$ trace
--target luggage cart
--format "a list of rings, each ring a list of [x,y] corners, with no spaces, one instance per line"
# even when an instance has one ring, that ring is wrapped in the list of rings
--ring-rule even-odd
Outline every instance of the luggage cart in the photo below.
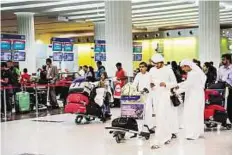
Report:
[[[121,105],[121,117],[124,118],[133,118],[138,120],[142,120],[144,123],[145,115],[145,100],[143,101],[137,101],[141,98],[146,98],[146,93],[145,95],[143,91],[141,96],[126,96],[122,97],[123,101]],[[143,137],[147,140],[149,140],[150,136],[150,130],[148,126],[144,124],[142,124],[141,128],[142,130],[145,126],[148,130],[148,132],[144,132],[141,130],[137,129],[134,130],[126,128],[113,126],[109,127],[105,127],[105,129],[109,130],[109,133],[112,134],[118,144],[119,143],[124,139],[125,139],[125,135],[126,133],[130,133],[134,135],[129,138],[134,138],[138,136]],[[145,92],[148,93],[150,92]]]
[[[231,129],[231,124],[227,123],[228,115],[226,110],[227,108],[227,104],[228,90],[227,88],[225,89],[206,89],[205,92],[205,101],[206,103],[205,108],[205,112],[204,117],[205,115],[204,121],[207,128],[214,128],[220,125],[223,127],[224,127],[229,130]]]

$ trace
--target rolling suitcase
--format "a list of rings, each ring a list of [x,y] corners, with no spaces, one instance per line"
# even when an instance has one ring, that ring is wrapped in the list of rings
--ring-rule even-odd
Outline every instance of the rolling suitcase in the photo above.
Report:
[[[30,111],[30,96],[28,92],[25,92],[24,91],[16,93],[16,112],[26,112]]]

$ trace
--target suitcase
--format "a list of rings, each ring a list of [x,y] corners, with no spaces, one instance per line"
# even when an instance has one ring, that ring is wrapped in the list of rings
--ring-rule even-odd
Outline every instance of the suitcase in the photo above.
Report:
[[[76,93],[78,94],[72,94],[68,95],[67,99],[67,103],[76,103],[83,104],[85,102],[86,105],[87,103],[88,105],[89,101],[88,97],[82,94]]]
[[[84,114],[86,113],[86,107],[82,104],[72,103],[68,103],[65,107],[64,112],[67,113],[73,113],[71,114],[75,113]]]
[[[209,100],[210,96],[210,95],[219,96],[220,95],[218,91],[216,90],[211,90],[209,89],[205,91],[205,101]]]
[[[23,92],[25,91],[16,93],[16,112],[26,112],[30,111],[30,96],[28,92]]]
[[[112,122],[112,127],[117,127],[131,130],[136,131],[138,131],[138,126],[137,122],[134,118],[126,117],[121,117],[114,119]]]

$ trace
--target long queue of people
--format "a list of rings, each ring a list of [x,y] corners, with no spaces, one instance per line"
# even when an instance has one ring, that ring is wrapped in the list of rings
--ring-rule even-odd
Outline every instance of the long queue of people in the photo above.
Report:
[[[228,102],[227,108],[230,121],[232,116],[232,97],[231,91],[232,81],[231,54],[224,54],[222,57],[222,62],[217,74],[217,70],[214,68],[212,63],[205,63],[204,70],[201,69],[200,62],[196,60],[193,61],[189,60],[183,60],[179,66],[173,61],[171,65],[165,65],[163,57],[159,54],[155,54],[151,59],[152,67],[143,62],[139,63],[139,73],[136,74],[133,84],[138,87],[139,91],[147,88],[151,92],[146,102],[145,122],[151,129],[156,125],[156,130],[154,140],[154,144],[150,147],[153,149],[157,149],[161,147],[165,144],[169,144],[172,138],[176,138],[180,128],[185,128],[185,138],[189,140],[194,140],[204,136],[204,109],[205,103],[204,90],[206,87],[217,86],[221,83],[229,86],[229,94],[227,104]],[[172,88],[177,95],[185,93],[184,102],[176,108],[173,104],[170,97]],[[154,119],[152,116],[153,112],[157,115]],[[148,67],[150,68],[148,73]]]

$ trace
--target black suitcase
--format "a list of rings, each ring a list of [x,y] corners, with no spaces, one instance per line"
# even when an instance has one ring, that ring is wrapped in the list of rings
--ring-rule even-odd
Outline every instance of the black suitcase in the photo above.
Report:
[[[137,122],[134,118],[124,117],[120,117],[115,119],[112,121],[112,127],[117,127],[131,130],[136,131],[138,131],[138,126]]]

